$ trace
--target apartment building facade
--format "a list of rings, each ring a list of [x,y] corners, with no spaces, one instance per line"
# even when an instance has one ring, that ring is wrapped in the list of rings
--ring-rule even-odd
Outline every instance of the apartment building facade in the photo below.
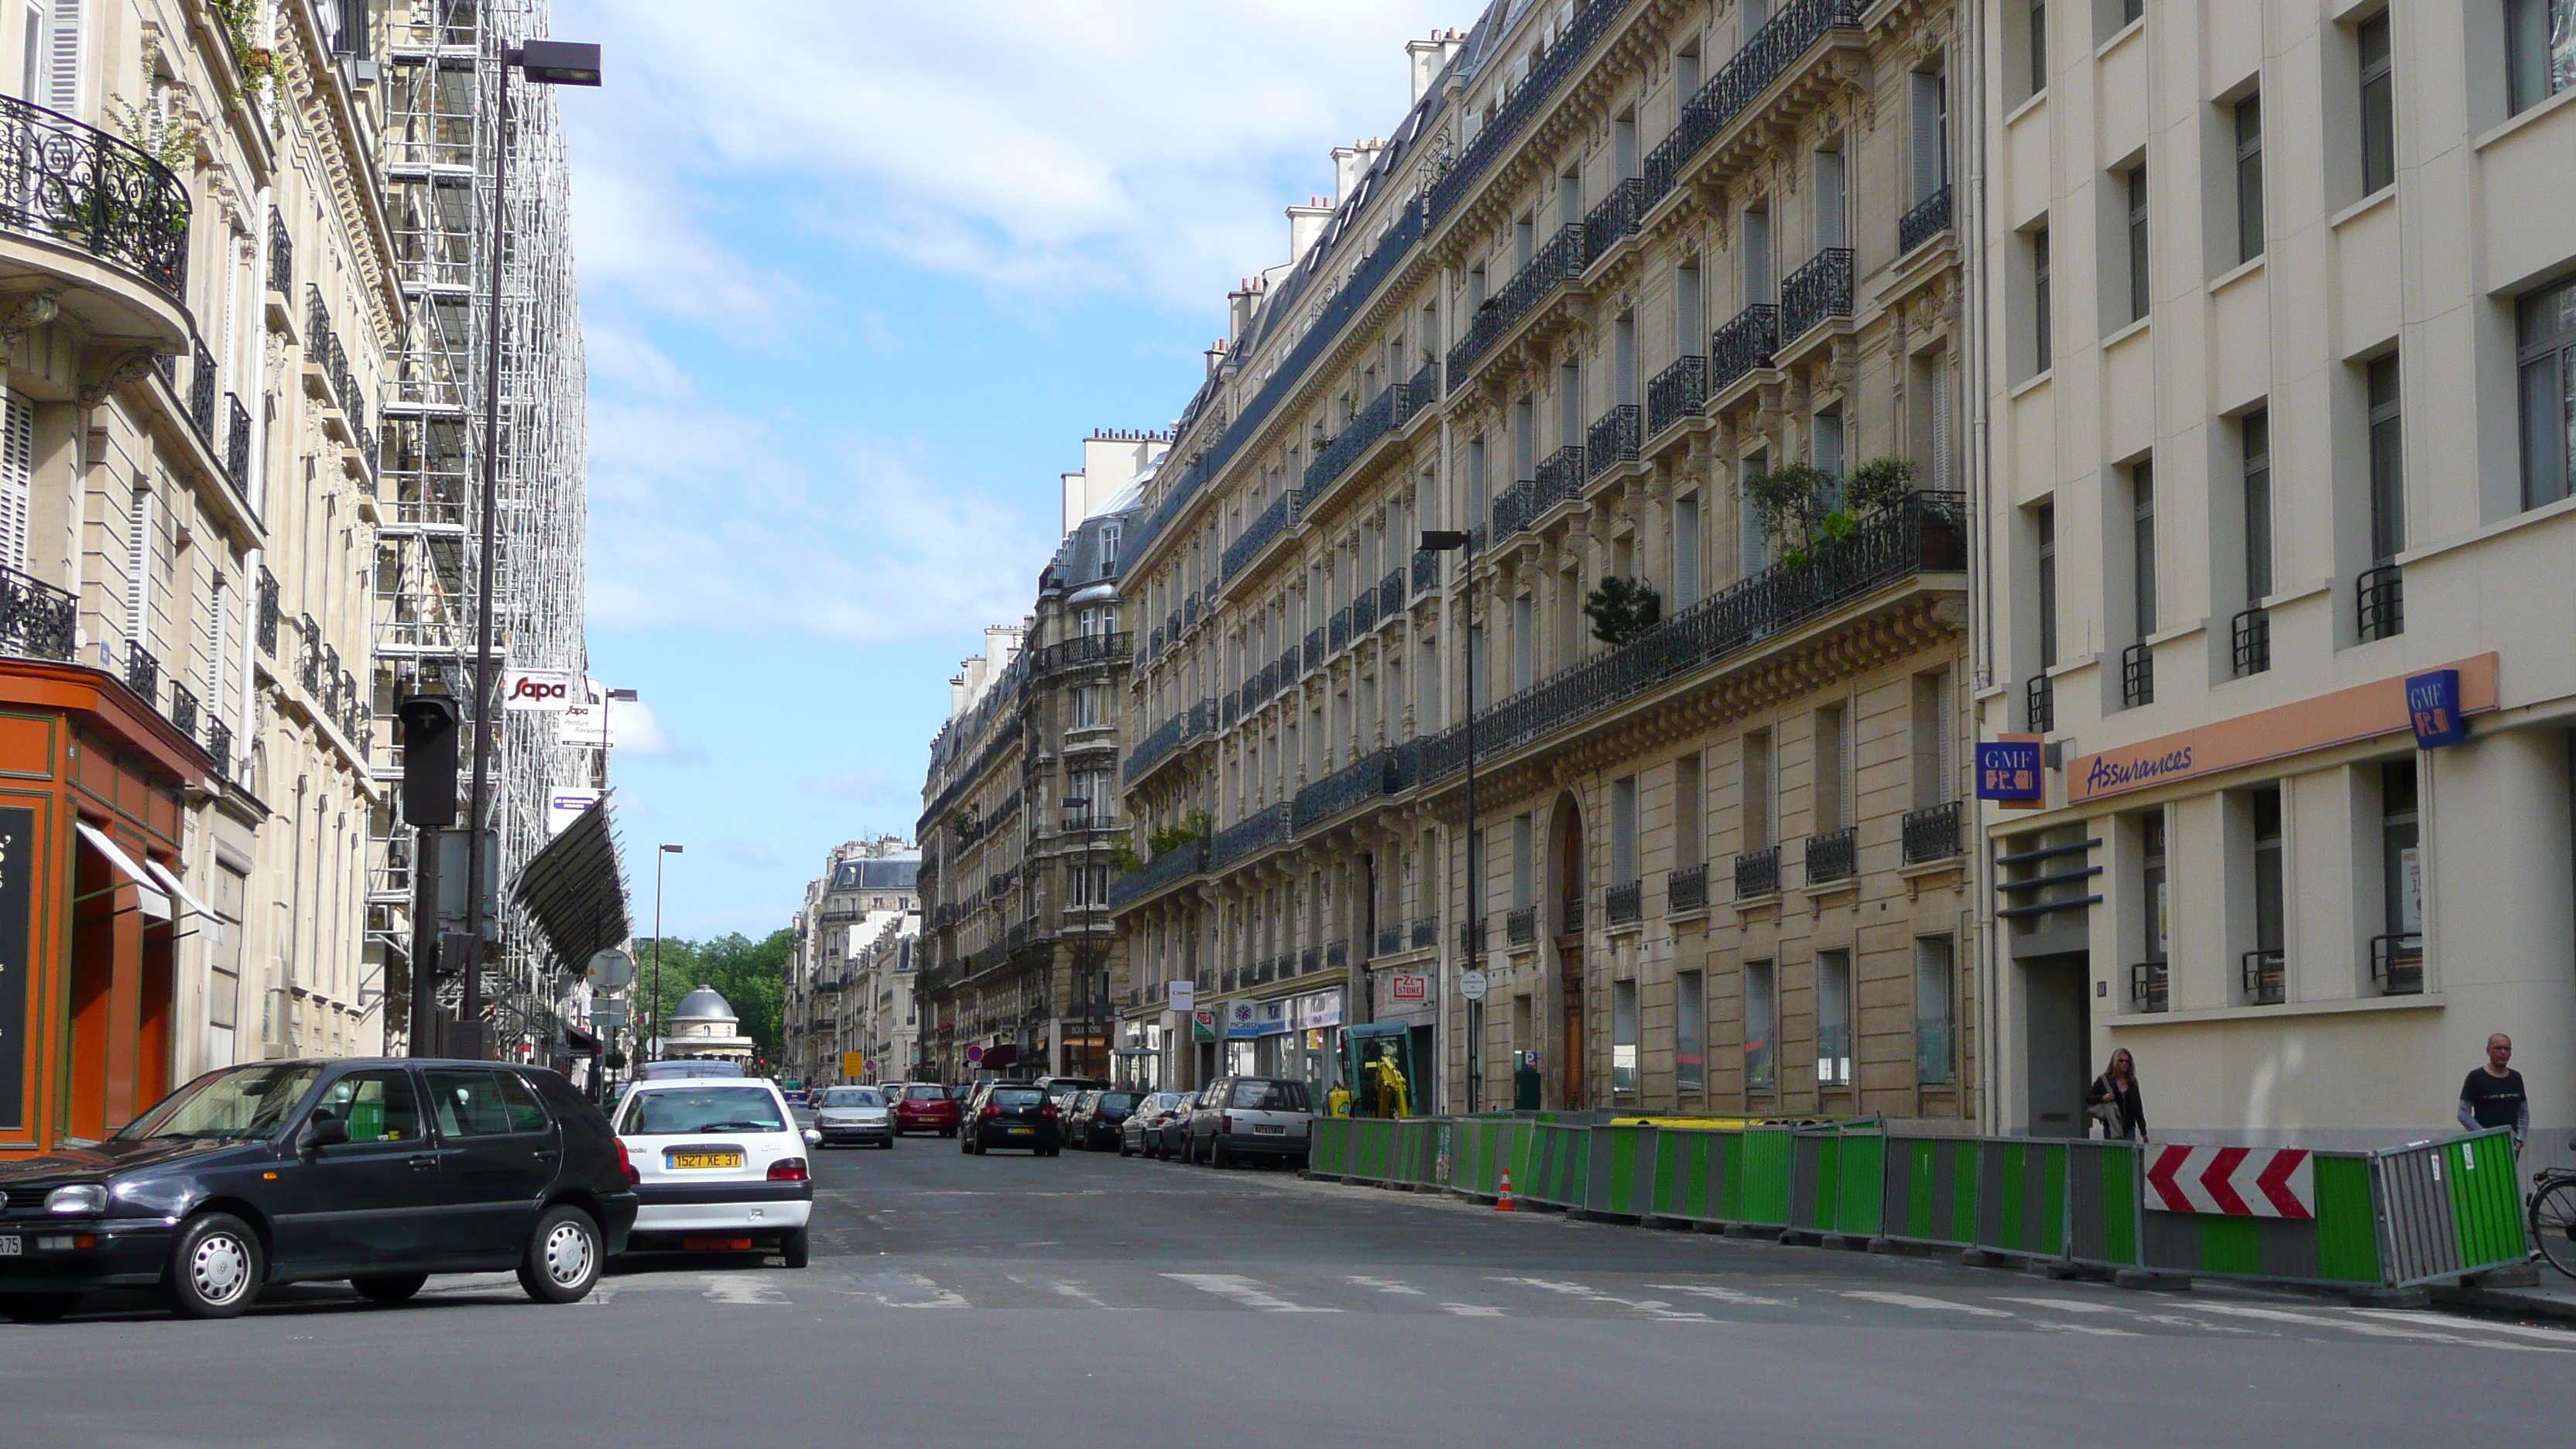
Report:
[[[2571,654],[2570,339],[2576,337],[2576,228],[2562,180],[2576,160],[2576,50],[2563,5],[2349,2],[2299,8],[2129,3],[1999,6],[1981,42],[1987,205],[1977,234],[1987,363],[1976,390],[1985,458],[1976,708],[1979,736],[2045,742],[2037,808],[1986,808],[1982,830],[1996,859],[1992,1070],[1999,1125],[2042,1134],[2080,1134],[2082,1085],[2116,1048],[2133,1052],[2161,1135],[2374,1146],[2445,1130],[2490,1031],[2510,1032],[2534,1092],[2535,1144],[2563,1142],[2576,1029],[2570,799],[2576,660]]]
[[[908,841],[891,835],[844,843],[828,853],[823,874],[808,884],[799,914],[782,996],[782,1074],[813,1084],[859,1078],[844,1071],[846,1053],[869,1051],[860,1008],[872,945],[885,930],[919,918],[920,855]],[[910,1067],[909,1056],[886,1073],[888,1080]]]
[[[1967,525],[1959,479],[1963,293],[1951,222],[1950,78],[1961,44],[1949,5],[1668,6],[1604,4],[1496,4],[1473,30],[1414,43],[1414,105],[1389,137],[1338,151],[1338,196],[1291,212],[1292,260],[1238,293],[1228,339],[1131,531],[1128,593],[1143,604],[1124,785],[1139,836],[1164,848],[1112,887],[1140,992],[1190,979],[1202,1006],[1186,1079],[1239,1068],[1339,1079],[1339,1031],[1360,1023],[1408,1027],[1420,1100],[1508,1107],[1517,1065],[1534,1069],[1544,1105],[1974,1117],[1975,1007],[1961,965],[1967,903],[1961,825]],[[1468,549],[1419,550],[1423,530],[1469,535]],[[1459,991],[1472,946],[1483,1003]]]
[[[0,828],[10,839],[13,878],[0,883],[0,1153],[105,1135],[195,1071],[248,1057],[377,1049],[383,984],[357,969],[362,822],[372,793],[363,698],[337,659],[363,657],[370,473],[366,402],[402,304],[384,285],[386,249],[363,141],[367,103],[341,11],[296,1],[238,20],[192,0],[80,5],[17,0],[0,18],[0,112],[10,132],[11,203],[0,211],[0,323],[9,374],[0,448],[0,578],[9,620],[0,666],[11,780]]]

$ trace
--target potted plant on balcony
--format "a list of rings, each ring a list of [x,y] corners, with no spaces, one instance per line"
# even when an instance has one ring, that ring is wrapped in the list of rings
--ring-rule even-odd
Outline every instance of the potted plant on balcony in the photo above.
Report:
[[[1652,629],[1660,620],[1661,597],[1648,581],[1618,576],[1604,577],[1600,586],[1588,592],[1583,610],[1592,623],[1592,635],[1603,643],[1616,647]]]

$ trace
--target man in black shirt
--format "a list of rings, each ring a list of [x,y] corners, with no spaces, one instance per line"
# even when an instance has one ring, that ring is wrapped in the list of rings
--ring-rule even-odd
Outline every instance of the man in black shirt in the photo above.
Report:
[[[2487,1042],[2488,1063],[2470,1072],[2462,1088],[2457,1117],[2464,1130],[2473,1131],[2497,1127],[2509,1127],[2518,1154],[2529,1128],[2530,1112],[2523,1078],[2508,1066],[2513,1046],[2505,1033],[2495,1033]]]

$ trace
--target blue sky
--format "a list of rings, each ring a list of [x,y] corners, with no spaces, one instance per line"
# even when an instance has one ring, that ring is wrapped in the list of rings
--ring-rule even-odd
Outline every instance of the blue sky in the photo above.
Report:
[[[1475,0],[1150,0],[914,6],[854,0],[745,0],[715,9],[679,0],[556,0],[554,33],[605,45],[608,86],[564,95],[590,375],[589,645],[597,678],[642,692],[645,714],[624,719],[613,769],[640,934],[652,932],[653,846],[678,842],[663,907],[670,934],[762,933],[785,924],[826,850],[843,839],[913,828],[928,740],[946,716],[948,680],[988,624],[1018,619],[1058,535],[1058,483],[1091,428],[1166,427],[1203,378],[1202,350],[1223,331],[1223,292],[1287,254],[1286,205],[1332,189],[1329,147],[1393,129],[1407,103],[1404,41],[1474,20]]]

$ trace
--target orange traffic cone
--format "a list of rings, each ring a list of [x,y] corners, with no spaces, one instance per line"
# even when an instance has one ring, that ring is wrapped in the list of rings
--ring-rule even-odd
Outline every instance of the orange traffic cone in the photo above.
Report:
[[[1501,1174],[1499,1190],[1495,1205],[1495,1212],[1511,1212],[1516,1210],[1509,1171],[1506,1167]]]

